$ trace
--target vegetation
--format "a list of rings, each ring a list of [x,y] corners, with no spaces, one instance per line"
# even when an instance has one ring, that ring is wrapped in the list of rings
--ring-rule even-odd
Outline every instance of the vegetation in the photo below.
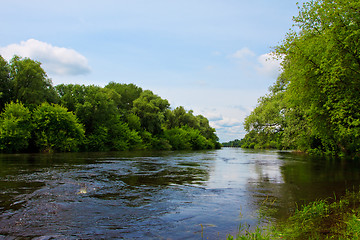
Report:
[[[315,153],[322,153],[331,155],[359,157],[360,143],[358,139],[360,135],[360,40],[360,2],[345,0],[315,0],[303,4],[299,9],[299,15],[294,18],[294,28],[286,36],[282,43],[274,49],[274,53],[277,57],[282,59],[282,72],[275,84],[270,89],[269,94],[259,99],[257,107],[245,120],[245,128],[248,132],[244,139],[243,147],[266,148],[288,148]]]
[[[235,140],[223,143],[222,142],[222,146],[227,147],[241,147],[243,143],[243,140],[235,139]]]
[[[229,235],[227,239],[230,240],[236,239],[237,240],[255,239],[259,240],[276,239],[287,239],[291,240],[312,239],[360,239],[360,192],[348,192],[344,197],[337,201],[334,199],[316,201],[303,206],[299,209],[287,220],[271,226],[256,227],[254,231],[250,231],[246,228],[241,228],[239,234],[235,237]]]
[[[41,67],[41,63],[27,58],[14,57],[9,63],[0,56],[0,152],[32,152],[97,151],[117,151],[139,149],[175,150],[220,148],[214,129],[210,127],[208,120],[202,116],[194,116],[192,111],[187,111],[182,107],[171,110],[168,101],[160,97],[149,90],[144,90],[133,84],[123,84],[111,82],[104,87],[67,84],[61,84],[54,87],[44,71]]]

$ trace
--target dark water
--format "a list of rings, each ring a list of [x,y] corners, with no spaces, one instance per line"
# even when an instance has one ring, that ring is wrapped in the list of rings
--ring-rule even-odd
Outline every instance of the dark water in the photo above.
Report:
[[[268,219],[278,220],[284,218],[295,209],[296,204],[301,204],[316,199],[342,195],[347,188],[356,189],[360,183],[360,167],[359,162],[316,159],[284,152],[270,151],[255,151],[225,148],[217,151],[179,152],[88,153],[75,154],[31,155],[0,155],[0,239],[198,239],[225,239],[227,234],[235,234],[240,224],[253,226],[259,222]]]

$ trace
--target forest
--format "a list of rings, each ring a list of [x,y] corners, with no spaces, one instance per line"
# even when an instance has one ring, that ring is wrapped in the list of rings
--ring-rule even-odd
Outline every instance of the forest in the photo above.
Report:
[[[194,116],[192,109],[188,111],[181,106],[171,110],[168,100],[162,98],[149,90],[145,90],[133,84],[110,82],[104,87],[92,85],[64,84],[54,86],[39,62],[31,59],[15,56],[8,62],[0,55],[0,152],[7,153],[36,152],[100,151],[149,150],[195,150],[221,148],[214,128],[210,127],[208,119],[201,115]]]
[[[293,18],[294,25],[280,44],[273,49],[274,57],[282,60],[281,73],[276,81],[269,89],[269,93],[258,99],[258,104],[250,115],[246,117],[244,125],[247,133],[241,141],[241,146],[247,148],[264,148],[293,149],[309,153],[339,156],[360,157],[360,13],[360,1],[339,0],[335,1],[327,0],[317,1],[311,1],[299,6],[299,15]]]

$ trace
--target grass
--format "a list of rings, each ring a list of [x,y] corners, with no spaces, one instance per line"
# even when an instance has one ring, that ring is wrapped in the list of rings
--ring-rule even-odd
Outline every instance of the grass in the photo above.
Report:
[[[285,221],[279,223],[275,223],[273,226],[267,225],[269,226],[258,227],[252,231],[240,226],[239,233],[235,236],[228,236],[227,240],[248,240],[289,239],[297,240],[310,239],[345,239],[360,240],[360,192],[348,192],[345,196],[338,200],[337,199],[319,200],[303,206],[297,210],[294,214]]]

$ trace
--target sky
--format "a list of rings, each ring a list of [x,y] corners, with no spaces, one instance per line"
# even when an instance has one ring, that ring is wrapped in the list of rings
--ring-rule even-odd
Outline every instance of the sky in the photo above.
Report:
[[[256,107],[257,99],[268,92],[268,87],[275,82],[280,70],[280,62],[269,57],[274,46],[279,45],[293,24],[292,17],[298,15],[297,0],[122,0],[52,0],[13,0],[9,1],[1,0],[0,41],[0,53],[6,60],[10,60],[14,54],[39,61],[55,85],[63,83],[68,84],[79,84],[104,86],[111,81],[121,83],[133,83],[144,89],[148,89],[170,102],[172,109],[180,106],[207,117],[222,142],[243,138],[246,133],[243,128],[244,119]]]

